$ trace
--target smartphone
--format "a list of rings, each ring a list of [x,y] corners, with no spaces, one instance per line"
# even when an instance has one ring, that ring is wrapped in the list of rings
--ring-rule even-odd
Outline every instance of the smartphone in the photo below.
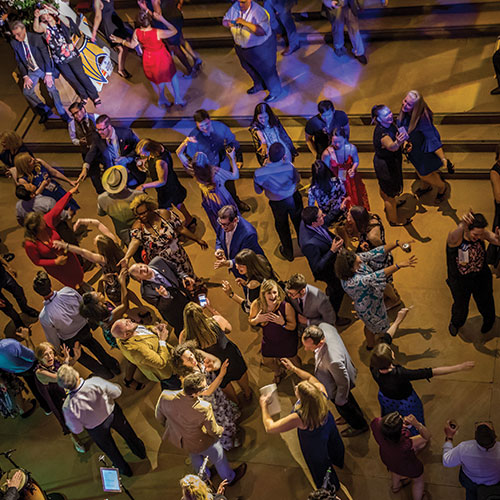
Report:
[[[207,304],[207,298],[205,294],[199,294],[198,296],[198,300],[201,307],[205,307]]]
[[[100,470],[102,485],[104,492],[120,492],[122,491],[120,483],[119,475],[119,471],[117,468],[107,467],[101,467]]]

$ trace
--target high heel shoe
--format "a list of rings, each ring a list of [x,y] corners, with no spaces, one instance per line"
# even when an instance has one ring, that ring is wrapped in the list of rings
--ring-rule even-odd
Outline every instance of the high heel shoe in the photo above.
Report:
[[[133,76],[125,69],[122,71],[117,70],[117,74],[123,78],[125,79],[129,79]]]
[[[455,172],[455,168],[453,163],[448,159],[447,160],[446,167],[449,174],[454,174]]]

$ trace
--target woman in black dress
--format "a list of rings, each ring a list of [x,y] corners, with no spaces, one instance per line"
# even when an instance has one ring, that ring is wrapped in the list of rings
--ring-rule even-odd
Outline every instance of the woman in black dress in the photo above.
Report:
[[[373,135],[373,143],[375,151],[374,160],[374,167],[380,190],[380,195],[384,202],[386,216],[391,226],[404,226],[412,221],[408,219],[403,223],[398,223],[397,208],[397,202],[396,198],[400,195],[403,189],[402,158],[402,145],[408,138],[408,134],[403,132],[399,132],[393,122],[393,115],[390,109],[384,105],[376,105],[371,109],[372,123],[377,123]]]
[[[153,181],[137,186],[136,190],[144,191],[150,188],[155,188],[157,192],[158,203],[159,209],[169,209],[173,206],[180,210],[183,215],[185,220],[184,225],[189,228],[196,224],[196,219],[189,212],[184,204],[186,198],[187,192],[180,182],[173,168],[173,163],[171,155],[165,147],[159,142],[149,139],[143,139],[136,145],[136,152],[140,159],[137,163],[138,171],[145,172]]]
[[[495,232],[498,227],[500,227],[500,145],[497,145],[495,163],[490,171],[490,177],[495,205],[495,212],[492,230]],[[487,251],[487,262],[495,268],[496,277],[500,277],[500,248],[496,245],[490,244]]]
[[[202,307],[194,302],[187,303],[184,310],[184,321],[185,329],[179,337],[179,344],[191,340],[196,341],[200,349],[216,357],[222,362],[229,359],[229,366],[220,386],[227,397],[236,404],[238,403],[236,392],[231,382],[236,382],[242,391],[245,400],[249,401],[252,395],[249,385],[247,366],[241,352],[235,344],[225,336],[233,330],[231,324],[212,307],[207,300],[206,309],[213,315],[210,319],[205,315]]]
[[[101,25],[106,39],[111,46],[118,52],[118,68],[117,73],[122,77],[127,79],[132,76],[125,68],[125,60],[128,52],[123,46],[112,41],[111,35],[121,38],[127,39],[131,38],[133,31],[130,26],[127,26],[115,11],[114,0],[94,0],[94,10],[95,14],[91,40],[94,42],[96,38],[98,29]]]

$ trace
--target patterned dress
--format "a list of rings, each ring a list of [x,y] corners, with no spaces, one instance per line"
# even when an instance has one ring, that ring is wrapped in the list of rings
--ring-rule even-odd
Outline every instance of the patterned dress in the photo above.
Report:
[[[321,186],[316,184],[311,184],[308,194],[308,206],[314,206],[316,202],[318,206],[325,215],[325,224],[328,226],[337,220],[343,212],[341,205],[346,196],[346,191],[343,182],[337,178],[331,178],[330,187],[329,191],[323,190]]]
[[[144,250],[144,261],[149,262],[155,257],[159,256],[169,261],[176,267],[178,274],[182,275],[186,274],[191,277],[195,276],[192,264],[186,252],[179,242],[176,229],[182,226],[182,220],[172,211],[170,220],[163,219],[158,213],[160,220],[160,227],[158,231],[153,228],[149,231],[141,222],[141,227],[132,229],[130,235],[140,241]]]
[[[355,275],[349,279],[340,281],[344,290],[354,302],[354,307],[359,317],[370,331],[374,333],[385,333],[390,326],[384,301],[384,292],[387,282],[384,269],[374,270],[376,268],[380,268],[380,264],[384,262],[386,258],[383,245],[372,250],[358,254],[362,262]]]

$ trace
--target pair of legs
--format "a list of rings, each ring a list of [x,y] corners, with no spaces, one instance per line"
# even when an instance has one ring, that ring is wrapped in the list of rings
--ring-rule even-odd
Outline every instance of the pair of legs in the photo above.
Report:
[[[243,376],[239,380],[235,381],[235,382],[243,393],[246,400],[250,399],[252,393],[249,384],[248,372],[245,372]],[[222,390],[227,397],[232,401],[238,405],[238,400],[235,388],[234,387],[233,382],[228,383]]]
[[[128,74],[127,73],[125,69],[125,63],[128,52],[128,49],[125,48],[121,45],[117,45],[113,48],[118,52],[118,68],[117,72],[122,76],[126,76]]]
[[[297,190],[293,196],[287,198],[279,201],[268,201],[273,214],[275,223],[275,227],[279,237],[283,250],[283,254],[287,259],[292,260],[293,258],[293,246],[288,218],[290,218],[295,228],[297,236],[298,238],[301,220],[301,214],[303,207],[303,202],[300,194]]]
[[[332,30],[334,49],[338,50],[342,50],[344,46],[344,27],[346,24],[349,37],[353,48],[353,52],[355,56],[364,56],[365,50],[361,35],[360,36],[358,17],[347,4],[346,6],[335,9],[329,9],[329,14],[332,25]]]
[[[223,480],[230,482],[235,478],[235,472],[229,464],[225,453],[220,441],[216,441],[213,445],[199,453],[190,453],[191,462],[196,474],[198,472],[203,463],[205,457],[208,457],[210,461],[215,467],[219,476]],[[207,467],[206,472],[210,478],[210,472]]]
[[[361,409],[358,404],[351,392],[349,392],[348,398],[346,403],[342,406],[335,404],[336,408],[340,415],[351,428],[355,430],[363,430],[368,429],[368,424],[365,419]],[[349,429],[345,429],[341,434],[344,435],[349,436]]]
[[[90,79],[85,72],[83,66],[82,62],[79,56],[57,65],[57,67],[61,73],[82,100],[89,98],[96,104],[100,103],[98,92]]]
[[[277,385],[286,375],[286,370],[281,363],[279,358],[265,357],[263,356],[262,358],[264,366],[272,370],[274,374],[274,381]],[[299,356],[296,355],[288,358],[295,366],[300,367],[303,365]]]
[[[390,197],[380,189],[379,192],[382,199],[384,203],[384,208],[388,222],[394,224],[398,223],[397,208],[397,202],[395,197]]]
[[[184,217],[184,224],[186,227],[190,226],[193,221],[194,218],[187,208],[184,203],[181,203],[175,206],[181,212]]]
[[[44,79],[45,74],[40,68],[35,71],[30,71],[28,74],[29,79],[33,82],[31,88],[23,87],[23,94],[30,105],[34,107],[40,116],[50,115],[51,111],[50,107],[45,103],[40,100],[35,91],[38,82]],[[47,91],[52,99],[59,115],[64,119],[69,118],[63,105],[58,91],[55,85],[55,81],[54,78],[50,87],[46,84]]]
[[[164,82],[158,84],[160,90],[159,95],[159,106],[165,105],[170,102],[165,95],[165,87],[167,88],[174,98],[174,104],[183,106],[187,103],[182,98],[180,92],[179,81],[176,73],[172,78],[171,82]]]
[[[423,474],[416,478],[411,478],[412,490],[412,500],[422,500],[425,498],[424,485],[425,487],[424,478]],[[398,492],[401,488],[407,484],[408,478],[399,475],[395,473],[391,472],[392,484],[391,488],[394,493]]]
[[[121,435],[133,453],[138,457],[142,459],[146,459],[146,450],[143,441],[138,437],[126,418],[118,404],[115,403],[114,411],[100,425],[92,429],[87,429],[88,433],[97,445],[111,460],[114,466],[118,468],[123,475],[132,476],[132,471],[128,463],[126,462],[118,448],[111,434],[111,429],[113,429]]]
[[[446,185],[445,183],[439,174],[437,170],[431,173],[426,175],[421,175],[417,172],[418,176],[424,185],[423,190],[430,186],[438,188],[438,195],[442,195],[446,190]]]
[[[279,33],[284,33],[287,39],[288,51],[284,50],[283,54],[289,54],[296,50],[300,45],[299,39],[292,13],[292,3],[286,0],[264,0],[264,7],[269,14],[271,26],[274,32]]]

